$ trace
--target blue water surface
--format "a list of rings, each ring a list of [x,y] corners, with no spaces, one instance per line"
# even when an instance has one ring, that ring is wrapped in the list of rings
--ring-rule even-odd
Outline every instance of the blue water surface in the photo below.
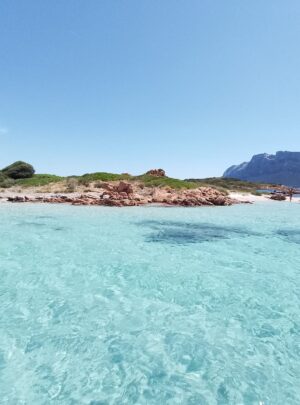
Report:
[[[152,404],[223,405],[227,404],[266,405],[300,404],[300,205],[284,202],[209,208],[162,208],[156,207],[122,208],[0,204],[0,404],[41,404]]]

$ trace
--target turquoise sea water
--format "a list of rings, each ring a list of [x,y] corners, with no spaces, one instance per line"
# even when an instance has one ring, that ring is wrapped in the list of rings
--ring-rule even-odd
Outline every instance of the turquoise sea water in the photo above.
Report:
[[[285,203],[262,203],[258,205],[211,208],[119,208],[0,204],[0,404],[23,404],[156,404],[218,405],[233,404],[295,405],[300,403],[300,205]]]

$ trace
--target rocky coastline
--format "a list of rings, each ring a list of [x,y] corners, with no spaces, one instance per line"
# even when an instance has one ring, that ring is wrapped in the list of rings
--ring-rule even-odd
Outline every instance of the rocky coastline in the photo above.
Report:
[[[186,207],[207,206],[227,206],[239,203],[239,201],[216,189],[208,187],[201,187],[193,189],[182,189],[178,190],[165,187],[146,187],[142,184],[137,183],[133,184],[128,182],[121,181],[119,182],[103,182],[98,186],[97,191],[89,191],[82,193],[47,193],[43,194],[39,193],[26,193],[26,191],[9,193],[1,193],[0,197],[1,201],[15,203],[44,203],[67,204],[79,206],[104,206],[119,207],[140,206],[150,204],[157,204],[167,206],[182,206]]]

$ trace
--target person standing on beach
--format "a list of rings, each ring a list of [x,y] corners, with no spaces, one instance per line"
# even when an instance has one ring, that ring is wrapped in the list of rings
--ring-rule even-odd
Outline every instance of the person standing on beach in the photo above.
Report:
[[[293,195],[294,191],[293,187],[292,189],[291,187],[288,192],[289,198],[291,203]]]

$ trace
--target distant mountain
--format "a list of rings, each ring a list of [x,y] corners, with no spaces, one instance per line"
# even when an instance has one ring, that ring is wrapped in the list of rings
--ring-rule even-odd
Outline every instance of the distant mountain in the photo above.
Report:
[[[295,152],[279,151],[275,155],[265,154],[267,153],[254,155],[250,161],[251,162],[246,162],[236,165],[230,167],[224,172],[223,177],[228,178],[233,178],[256,182],[261,182],[281,184],[294,187],[300,187],[300,152]]]

